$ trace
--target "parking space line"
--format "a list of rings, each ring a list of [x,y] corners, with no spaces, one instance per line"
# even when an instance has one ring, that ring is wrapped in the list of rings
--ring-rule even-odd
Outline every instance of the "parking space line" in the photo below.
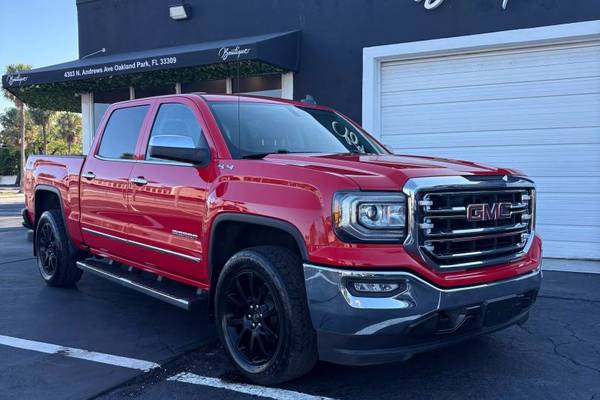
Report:
[[[265,387],[254,385],[239,383],[232,383],[226,382],[218,378],[206,377],[191,373],[183,372],[166,379],[169,381],[175,381],[230,390],[246,394],[279,400],[335,400],[327,397],[311,395],[293,391],[282,389]]]
[[[105,364],[144,371],[148,371],[155,368],[160,368],[159,364],[153,362],[119,356],[63,346],[41,342],[0,335],[0,345],[4,345],[10,347],[28,350],[49,354],[55,354],[67,357],[85,360]]]
[[[30,257],[26,258],[13,260],[8,261],[0,262],[0,265],[2,265],[14,263],[25,261],[33,260],[37,258],[35,257]]]

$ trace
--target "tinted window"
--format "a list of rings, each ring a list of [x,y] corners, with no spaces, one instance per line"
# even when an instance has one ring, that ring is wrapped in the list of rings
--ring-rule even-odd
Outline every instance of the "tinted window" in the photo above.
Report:
[[[117,159],[132,159],[135,153],[135,149],[142,124],[148,110],[148,106],[138,106],[136,107],[124,108],[115,110],[111,115],[109,120],[105,128],[98,153],[101,157]]]
[[[266,153],[362,153],[385,154],[388,152],[367,136],[357,127],[336,113],[329,111],[279,104],[238,102],[210,102],[210,106],[231,152],[234,158],[243,158]]]
[[[208,147],[203,135],[201,126],[193,112],[184,104],[172,103],[174,104],[162,104],[159,109],[154,122],[151,133],[150,138],[157,136],[171,136],[173,135],[186,136],[191,138],[196,147]],[[147,156],[148,159],[152,157]]]

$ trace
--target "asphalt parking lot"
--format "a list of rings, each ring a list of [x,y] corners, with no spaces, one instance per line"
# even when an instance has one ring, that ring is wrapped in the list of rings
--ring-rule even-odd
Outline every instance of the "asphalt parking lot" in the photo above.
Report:
[[[75,289],[57,289],[46,287],[37,272],[26,230],[20,227],[19,209],[23,206],[17,201],[0,200],[0,399],[155,399],[172,398],[243,399],[258,396],[281,399],[323,398],[344,399],[464,399],[571,399],[600,400],[600,275],[546,272],[542,292],[528,322],[523,327],[515,327],[457,346],[417,356],[407,362],[373,367],[352,368],[320,363],[308,376],[274,389],[245,384],[235,372],[216,341],[213,325],[203,312],[189,313],[90,275],[85,275]]]

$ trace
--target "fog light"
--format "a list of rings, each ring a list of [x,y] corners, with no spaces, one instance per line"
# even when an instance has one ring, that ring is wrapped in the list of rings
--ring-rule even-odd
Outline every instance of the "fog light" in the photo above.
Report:
[[[370,294],[387,293],[393,292],[399,289],[400,285],[398,283],[378,282],[380,283],[370,282],[354,282],[353,284],[354,288],[357,292]]]

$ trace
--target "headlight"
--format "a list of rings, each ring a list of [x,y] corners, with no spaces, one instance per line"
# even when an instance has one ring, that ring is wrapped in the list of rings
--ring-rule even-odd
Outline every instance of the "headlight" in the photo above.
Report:
[[[332,214],[332,222],[336,235],[342,240],[348,242],[398,242],[404,239],[406,227],[406,198],[403,194],[383,192],[337,192],[334,196]]]

